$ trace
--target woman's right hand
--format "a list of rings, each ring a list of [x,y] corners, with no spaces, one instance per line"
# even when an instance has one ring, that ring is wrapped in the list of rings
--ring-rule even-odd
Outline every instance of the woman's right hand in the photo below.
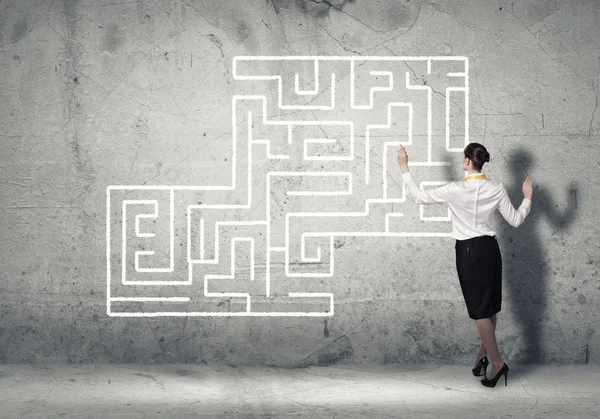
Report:
[[[532,177],[528,176],[525,180],[523,184],[522,189],[524,196],[525,200],[526,199],[532,200],[533,190],[533,184]]]

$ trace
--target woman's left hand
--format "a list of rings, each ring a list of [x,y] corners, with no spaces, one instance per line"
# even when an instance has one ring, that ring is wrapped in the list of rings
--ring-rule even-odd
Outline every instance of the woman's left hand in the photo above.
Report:
[[[398,161],[400,168],[403,173],[408,172],[408,154],[405,148],[401,145],[398,147],[400,147],[398,153]]]

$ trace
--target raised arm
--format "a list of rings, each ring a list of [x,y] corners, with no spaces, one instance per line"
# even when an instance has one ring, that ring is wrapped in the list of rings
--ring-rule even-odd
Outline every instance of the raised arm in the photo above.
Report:
[[[518,209],[515,209],[503,184],[502,186],[501,196],[498,208],[499,211],[508,223],[515,228],[520,226],[524,221],[531,209],[532,202],[531,199],[531,195],[526,195]]]
[[[446,202],[450,194],[451,183],[434,189],[424,190],[420,190],[413,179],[408,167],[408,154],[403,146],[400,144],[398,154],[398,161],[402,175],[402,179],[403,185],[407,193],[408,198],[417,204],[434,204]]]
[[[424,190],[420,190],[409,171],[402,174],[402,179],[408,198],[416,204],[434,204],[446,202],[450,194],[451,183],[437,188],[435,188]]]

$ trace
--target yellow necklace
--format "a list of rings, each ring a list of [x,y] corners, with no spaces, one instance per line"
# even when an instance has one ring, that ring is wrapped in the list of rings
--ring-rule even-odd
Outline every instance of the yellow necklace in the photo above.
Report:
[[[484,174],[477,174],[475,175],[469,175],[463,180],[465,181],[477,179],[480,179],[487,180],[487,176]]]

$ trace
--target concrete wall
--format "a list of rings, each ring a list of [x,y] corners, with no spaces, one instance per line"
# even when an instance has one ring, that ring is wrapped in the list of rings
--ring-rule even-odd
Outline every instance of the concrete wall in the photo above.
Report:
[[[234,80],[231,60],[238,55],[415,56],[467,56],[469,65],[469,139],[486,145],[493,157],[485,172],[506,185],[516,206],[521,200],[520,184],[531,173],[537,186],[532,210],[524,225],[515,230],[499,217],[496,224],[504,259],[504,299],[498,325],[498,341],[506,362],[584,363],[600,361],[599,198],[600,167],[598,94],[600,78],[600,3],[595,0],[452,1],[386,0],[120,1],[24,1],[0,1],[0,249],[0,362],[209,362],[296,365],[343,362],[415,362],[472,363],[479,343],[474,324],[467,316],[454,265],[454,242],[448,237],[334,237],[334,276],[285,279],[283,252],[274,252],[267,267],[264,246],[265,230],[250,233],[256,240],[256,311],[323,310],[323,299],[306,299],[297,304],[283,297],[287,291],[334,294],[335,314],[327,317],[111,317],[107,315],[107,187],[111,185],[230,185],[232,180],[234,126],[246,133],[247,123],[243,118],[232,125],[232,96],[257,93],[269,98],[271,119],[320,119],[319,113],[277,110],[274,82]],[[274,236],[283,237],[283,215],[293,211],[360,211],[368,198],[381,197],[381,184],[374,179],[368,188],[360,175],[365,163],[364,132],[356,132],[357,156],[343,167],[356,174],[353,196],[305,198],[285,196],[285,191],[323,187],[312,178],[277,180],[267,194],[264,180],[267,170],[326,171],[341,167],[326,161],[268,161],[263,145],[254,145],[252,208],[205,210],[211,220],[272,220]],[[168,191],[123,191],[111,193],[111,238],[111,276],[119,278],[121,265],[134,270],[133,250],[156,250],[155,259],[143,255],[141,263],[155,268],[169,260]],[[174,271],[162,275],[168,281],[186,281],[186,204],[245,204],[246,191],[242,182],[235,191],[177,191],[174,206],[176,260]],[[118,252],[123,197],[157,200],[160,217],[141,219],[141,232],[155,232],[162,243],[138,237],[125,262]],[[190,295],[201,300],[203,274],[228,274],[230,243],[235,231],[220,241],[220,267],[198,264],[193,286],[133,286],[112,290],[125,297]],[[373,207],[356,230],[382,233],[386,213],[418,214],[416,206],[390,203]],[[156,303],[161,309],[192,311],[196,305],[219,312],[243,310],[245,299],[213,296],[202,303]],[[223,289],[247,291],[251,260],[247,241],[235,249],[236,275]],[[416,178],[461,179],[456,152],[442,156],[453,168],[414,168]],[[400,176],[392,154],[384,174],[379,160],[370,160],[373,172],[390,181],[390,193],[398,197]],[[435,107],[445,104],[444,90],[437,90],[424,67],[412,63],[410,81],[434,89]],[[417,114],[412,158],[422,158],[426,116]],[[294,258],[291,270],[325,274],[333,270],[328,259],[306,265]],[[117,310],[147,313],[157,308],[132,301]],[[416,219],[394,230],[418,232],[431,227]],[[273,298],[263,298],[266,268],[272,273]],[[297,252],[300,231],[308,231],[312,222],[308,217],[293,235]],[[345,231],[351,221],[330,220],[336,231]],[[399,139],[392,129],[372,144]],[[329,258],[328,239],[314,239]],[[298,70],[311,90],[309,67]],[[465,104],[452,101],[460,115],[464,116]],[[140,205],[130,211],[149,214],[149,207]],[[449,223],[440,223],[434,230],[449,232]],[[276,210],[265,218],[265,201]],[[315,258],[315,242],[306,249]],[[131,214],[127,234],[134,234]],[[246,71],[264,71],[259,65]],[[154,281],[162,274],[148,273]]]

